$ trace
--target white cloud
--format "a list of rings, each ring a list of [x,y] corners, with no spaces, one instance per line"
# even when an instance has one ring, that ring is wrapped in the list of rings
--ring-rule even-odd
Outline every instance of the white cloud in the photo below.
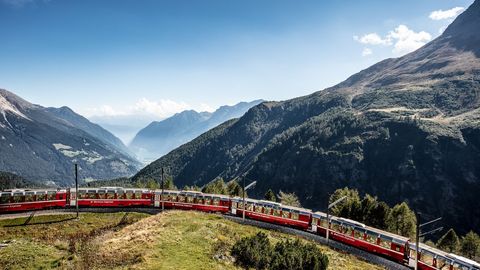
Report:
[[[437,10],[430,13],[429,18],[433,20],[437,20],[452,19],[459,15],[465,8],[463,7],[454,7],[454,8],[447,10]]]
[[[360,37],[356,36],[352,37],[355,38],[353,39],[363,44],[376,45],[389,45],[391,44],[391,40],[387,39],[383,39],[376,33],[368,33],[370,34],[366,34]]]
[[[163,99],[159,101],[152,101],[146,98],[142,98],[131,105],[120,108],[109,105],[103,105],[99,107],[93,108],[86,108],[80,112],[87,117],[98,116],[107,116],[111,117],[118,116],[131,116],[135,115],[146,116],[153,116],[157,118],[163,118],[168,117],[178,112],[189,109],[198,109],[204,111],[207,109],[212,111],[212,108],[206,104],[201,104],[199,108],[195,108],[184,102],[178,102],[167,99]]]
[[[202,103],[201,105],[200,103],[199,110],[201,112],[206,112],[204,111],[211,112],[215,111],[215,109],[209,105],[208,104]]]
[[[372,54],[374,52],[369,48],[364,48],[362,52],[362,56],[367,56]]]
[[[372,33],[361,36],[363,37],[354,36],[354,40],[355,40],[363,44],[376,45],[390,46],[394,46],[392,53],[402,55],[413,51],[419,48],[425,44],[433,38],[429,33],[424,31],[416,32],[410,29],[405,25],[398,25],[395,29],[391,31],[384,37],[382,37],[376,33]],[[363,56],[368,55],[372,53],[371,49],[370,52],[365,48],[362,53]]]
[[[390,39],[396,40],[395,41],[393,53],[398,54],[405,54],[413,51],[419,48],[424,45],[432,39],[432,36],[427,32],[423,31],[415,32],[404,25],[400,25],[392,31],[391,30],[387,36]]]

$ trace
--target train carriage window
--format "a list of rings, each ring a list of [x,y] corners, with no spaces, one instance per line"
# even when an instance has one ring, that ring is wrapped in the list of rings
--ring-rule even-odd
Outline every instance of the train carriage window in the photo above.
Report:
[[[382,238],[380,243],[380,247],[381,246],[387,249],[391,249],[391,241],[387,240],[383,238]]]
[[[213,205],[218,206],[220,202],[220,198],[216,197],[214,197],[213,200]]]
[[[9,194],[2,194],[0,197],[0,204],[5,204],[10,203],[10,201],[11,195]]]
[[[274,209],[273,211],[273,215],[276,216],[281,216],[281,210],[279,209]]]
[[[453,265],[453,268],[451,269],[456,270],[469,270],[469,267],[461,265],[461,264],[455,262]]]
[[[343,233],[343,229],[341,225],[337,223],[332,222],[331,224],[331,228],[332,230],[337,232],[339,233]]]
[[[171,201],[172,198],[170,194],[166,193],[162,193],[164,194],[161,194],[161,200],[166,201]]]
[[[35,200],[40,201],[45,201],[46,199],[46,193],[42,192],[43,193],[37,193],[37,199]]]
[[[377,243],[377,234],[369,232],[367,232],[366,241],[370,243],[375,244]]]
[[[327,222],[326,218],[321,218],[319,224],[321,227],[326,228],[327,228]]]
[[[14,203],[19,203],[24,201],[24,195],[21,193],[16,193],[18,194],[14,194],[13,199]]]
[[[422,252],[421,255],[420,261],[421,261],[428,265],[433,266],[433,258],[434,260],[433,254],[432,254],[428,252]]]
[[[344,234],[350,236],[352,236],[353,231],[353,227],[347,225],[347,226],[344,227]]]
[[[252,203],[247,203],[247,211],[253,211],[254,209],[253,210],[254,206]]]
[[[282,212],[282,218],[290,218],[290,213],[287,209],[283,209]]]
[[[354,233],[354,237],[357,239],[362,239],[363,241],[364,237],[364,232],[360,231],[357,229],[355,229]]]
[[[446,269],[447,267],[445,266],[449,265],[449,262],[445,259],[447,258],[442,257],[438,257],[437,260],[437,268],[442,269]],[[414,254],[415,250],[413,250],[413,253],[411,250],[410,257],[414,258]]]
[[[131,190],[127,190],[125,194],[127,200],[128,199],[134,199],[134,192]]]
[[[47,192],[48,200],[56,200],[56,192],[54,191],[49,191]]]
[[[270,207],[266,207],[265,205],[263,212],[264,214],[271,215],[272,209]]]
[[[25,195],[25,202],[33,202],[34,200],[34,193],[32,192],[27,192]]]
[[[117,199],[125,199],[125,194],[124,190],[118,190],[117,193]]]
[[[178,198],[178,202],[185,202],[185,196],[184,195],[180,195],[180,194],[176,197]]]
[[[260,213],[262,213],[263,209],[264,208],[260,205],[255,205],[255,212]]]
[[[193,203],[194,201],[194,195],[192,194],[188,194],[186,197],[186,202],[189,203]]]
[[[135,199],[141,199],[142,198],[141,195],[142,197],[142,192],[140,191],[135,191]]]
[[[299,213],[295,212],[292,212],[291,215],[291,219],[298,220],[299,218]]]
[[[106,196],[107,199],[115,199],[115,191],[113,190],[108,190]]]
[[[205,197],[204,200],[204,204],[209,205],[213,204],[212,203],[212,198],[210,197]]]
[[[98,198],[101,199],[105,199],[106,197],[106,191],[104,190],[98,190],[97,193]]]

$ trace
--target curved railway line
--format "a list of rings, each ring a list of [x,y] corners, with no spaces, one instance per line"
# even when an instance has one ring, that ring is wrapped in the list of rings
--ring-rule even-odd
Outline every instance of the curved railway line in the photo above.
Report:
[[[277,231],[293,235],[299,236],[305,239],[326,245],[337,251],[354,255],[358,258],[381,266],[391,270],[409,270],[410,268],[387,259],[367,252],[357,248],[343,244],[334,240],[330,240],[327,242],[325,238],[315,234],[292,228],[260,221],[248,219],[243,220],[242,218],[226,214],[221,214],[225,219],[233,221],[240,224],[254,226],[260,228]],[[35,216],[54,215],[67,215],[76,214],[75,210],[69,209],[54,209],[52,210],[38,210],[31,212],[27,212],[7,214],[0,215],[0,220],[27,217],[34,213]],[[142,208],[131,208],[127,207],[123,208],[106,208],[80,208],[78,212],[99,213],[132,212],[135,212],[151,214],[157,214],[162,212],[162,209]]]

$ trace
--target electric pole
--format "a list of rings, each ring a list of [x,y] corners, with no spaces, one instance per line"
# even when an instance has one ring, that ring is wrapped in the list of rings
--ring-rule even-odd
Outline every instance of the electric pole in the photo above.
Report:
[[[79,219],[79,213],[78,196],[78,165],[79,164],[75,163],[75,195],[76,213],[76,218]]]
[[[161,171],[161,180],[162,178],[161,186],[162,192],[161,191],[161,196],[160,200],[161,198],[162,208],[162,212],[164,209],[164,199],[163,201],[164,197],[164,169],[162,166]]]

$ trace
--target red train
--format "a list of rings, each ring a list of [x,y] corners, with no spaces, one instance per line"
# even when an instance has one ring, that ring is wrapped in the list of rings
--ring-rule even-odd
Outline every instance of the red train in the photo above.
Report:
[[[169,209],[196,210],[198,211],[228,213],[233,215],[242,216],[244,211],[247,218],[292,227],[324,236],[327,230],[327,217],[325,213],[312,211],[307,209],[288,206],[273,202],[247,198],[244,203],[242,198],[191,191],[157,190],[120,188],[116,187],[106,187],[102,188],[78,188],[78,207],[153,207]],[[415,261],[415,245],[407,238],[374,228],[352,220],[331,216],[329,227],[329,237],[339,242],[362,249],[405,265],[412,267]],[[76,206],[76,198],[75,189],[68,189],[64,190],[15,190],[0,192],[0,213],[17,212],[53,208],[63,208]],[[466,258],[452,254],[424,245],[420,243],[418,256],[420,270],[480,270],[480,264]]]

